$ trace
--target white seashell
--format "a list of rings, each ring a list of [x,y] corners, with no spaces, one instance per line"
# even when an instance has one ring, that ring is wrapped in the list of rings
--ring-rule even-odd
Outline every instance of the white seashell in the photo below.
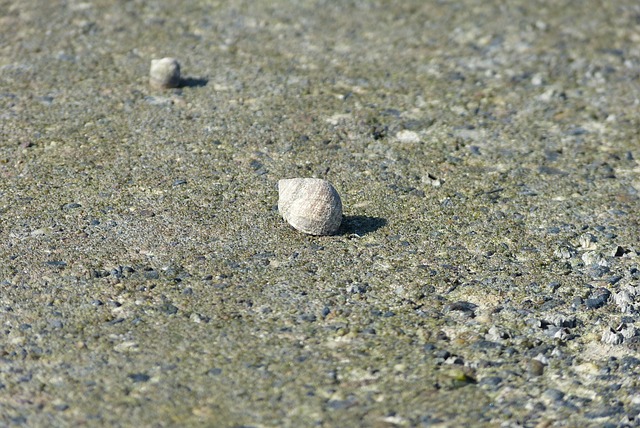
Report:
[[[173,88],[178,86],[180,82],[180,66],[177,60],[173,58],[164,58],[160,59],[155,59],[151,61],[150,76],[150,85],[154,87],[163,89],[168,88]]]
[[[331,235],[337,232],[342,220],[342,205],[341,198],[332,184],[325,180],[312,178],[279,179],[278,186],[279,196],[278,209],[284,219],[297,230],[312,235]]]

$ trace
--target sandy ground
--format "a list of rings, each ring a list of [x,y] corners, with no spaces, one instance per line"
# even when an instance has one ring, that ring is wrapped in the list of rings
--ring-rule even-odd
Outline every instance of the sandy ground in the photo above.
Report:
[[[11,426],[402,427],[406,426],[603,427],[637,426],[640,419],[640,325],[639,217],[640,165],[640,7],[637,2],[466,1],[210,1],[2,1],[0,14],[0,425]],[[278,214],[276,182],[285,177],[320,177],[332,182],[342,197],[345,216],[337,236],[311,237],[291,229]],[[183,70],[179,89],[151,89],[148,80],[152,58],[177,57]]]

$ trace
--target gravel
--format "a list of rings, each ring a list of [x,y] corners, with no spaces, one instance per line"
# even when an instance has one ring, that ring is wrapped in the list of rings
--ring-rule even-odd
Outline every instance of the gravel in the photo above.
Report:
[[[289,2],[215,3],[196,0],[182,4],[98,1],[90,2],[12,2],[0,16],[0,289],[0,425],[7,426],[475,426],[636,426],[639,420],[640,314],[638,134],[640,47],[637,2],[496,2]],[[316,177],[331,181],[340,190],[345,216],[335,237],[310,237],[291,229],[277,213],[277,180],[287,177]],[[161,91],[148,85],[151,59],[175,55],[181,63],[180,87]]]

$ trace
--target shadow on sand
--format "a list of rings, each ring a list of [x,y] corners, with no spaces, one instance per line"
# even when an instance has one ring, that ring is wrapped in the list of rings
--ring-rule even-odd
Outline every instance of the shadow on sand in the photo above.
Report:
[[[179,88],[190,87],[203,87],[207,85],[208,81],[208,79],[201,78],[185,77],[187,78],[181,78],[178,86]]]
[[[383,218],[357,215],[355,216],[344,216],[343,221],[338,231],[338,235],[344,235],[355,234],[362,236],[375,231],[383,227],[387,224],[387,220]]]

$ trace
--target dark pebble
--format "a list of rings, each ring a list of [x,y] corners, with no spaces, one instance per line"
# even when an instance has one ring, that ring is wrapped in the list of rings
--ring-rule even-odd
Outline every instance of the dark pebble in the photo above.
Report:
[[[484,340],[480,340],[475,342],[474,342],[471,347],[475,349],[499,349],[503,347],[501,344],[496,342]]]
[[[576,136],[587,134],[588,132],[585,128],[579,127],[574,127],[576,128],[572,128],[567,131],[566,132],[567,135]]]
[[[458,301],[446,306],[445,310],[452,311],[459,311],[465,313],[470,316],[475,316],[475,310],[478,306],[470,302],[462,301]]]
[[[159,277],[159,273],[156,271],[154,270],[144,271],[144,275],[146,279],[158,279]]]
[[[553,299],[553,298],[548,300],[540,306],[540,310],[545,311],[546,311],[550,310],[559,306],[563,306],[565,303],[563,300],[559,299]]]
[[[256,160],[252,160],[250,163],[250,167],[255,171],[257,171],[263,168],[263,164],[260,162]]]
[[[551,290],[551,292],[555,292],[559,287],[560,289],[561,284],[558,282],[552,282],[548,284],[548,286]]]
[[[566,176],[568,173],[557,168],[550,167],[546,166],[542,166],[538,168],[538,170],[541,174],[550,175]]]
[[[610,297],[611,293],[608,289],[604,288],[598,288],[585,302],[586,306],[591,309],[597,309],[602,307],[606,304]]]
[[[435,352],[434,353],[433,355],[437,358],[441,358],[446,359],[450,357],[451,355],[449,351],[445,350],[439,350]]]
[[[23,425],[27,423],[27,418],[21,415],[20,416],[14,417],[13,417],[10,419],[13,424],[18,425]]]
[[[327,406],[332,409],[336,410],[345,409],[350,407],[354,404],[349,400],[330,400],[327,402]]]
[[[352,294],[364,294],[370,289],[369,285],[365,283],[366,284],[354,284],[347,287],[347,292],[351,293]]]
[[[150,376],[144,373],[136,373],[132,374],[129,374],[128,377],[129,378],[135,383],[145,382],[149,381],[150,377]]]
[[[420,426],[424,426],[426,427],[435,425],[440,424],[444,421],[443,420],[436,417],[434,417],[430,415],[426,415],[421,417],[420,421],[422,425]]]
[[[577,296],[572,301],[572,306],[575,308],[577,308],[581,306],[584,302],[584,301],[581,297]]]
[[[314,314],[303,314],[299,316],[299,318],[300,320],[308,322],[314,322],[318,319],[317,318]]]
[[[621,257],[629,251],[618,245],[614,254],[614,257]]]
[[[597,419],[611,417],[618,415],[624,411],[624,407],[620,406],[607,406],[607,407],[599,409],[595,411],[585,413],[585,417],[589,419]]]
[[[91,278],[93,279],[106,277],[110,275],[111,274],[109,271],[103,270],[92,270],[90,273]]]
[[[610,272],[610,271],[609,267],[596,265],[589,268],[588,273],[592,278],[601,278]]]
[[[616,275],[617,276],[613,276],[608,279],[609,284],[613,285],[619,282],[622,278],[622,276]]]
[[[555,402],[556,401],[560,401],[564,398],[565,394],[561,391],[553,388],[550,388],[545,391],[543,395],[550,400]]]
[[[498,376],[488,376],[490,377],[486,377],[482,378],[479,382],[479,385],[489,386],[492,387],[496,387],[500,385],[503,381],[503,378],[502,378]]]
[[[168,315],[173,315],[177,313],[178,312],[178,308],[174,305],[169,302],[166,302],[161,305],[160,304],[159,310],[164,313]]]
[[[208,375],[213,376],[217,376],[221,374],[222,373],[222,369],[220,368],[212,368],[207,371],[207,373]]]
[[[516,348],[512,347],[509,347],[500,353],[503,355],[508,356],[506,357],[511,357],[519,354],[519,352]]]
[[[46,264],[50,266],[57,267],[64,267],[68,264],[66,262],[62,261],[47,261]]]
[[[62,206],[62,208],[66,210],[75,209],[81,207],[81,205],[77,203],[68,203]]]
[[[632,356],[626,356],[621,359],[622,367],[625,372],[632,372],[636,370],[640,365],[640,359],[637,358]]]

